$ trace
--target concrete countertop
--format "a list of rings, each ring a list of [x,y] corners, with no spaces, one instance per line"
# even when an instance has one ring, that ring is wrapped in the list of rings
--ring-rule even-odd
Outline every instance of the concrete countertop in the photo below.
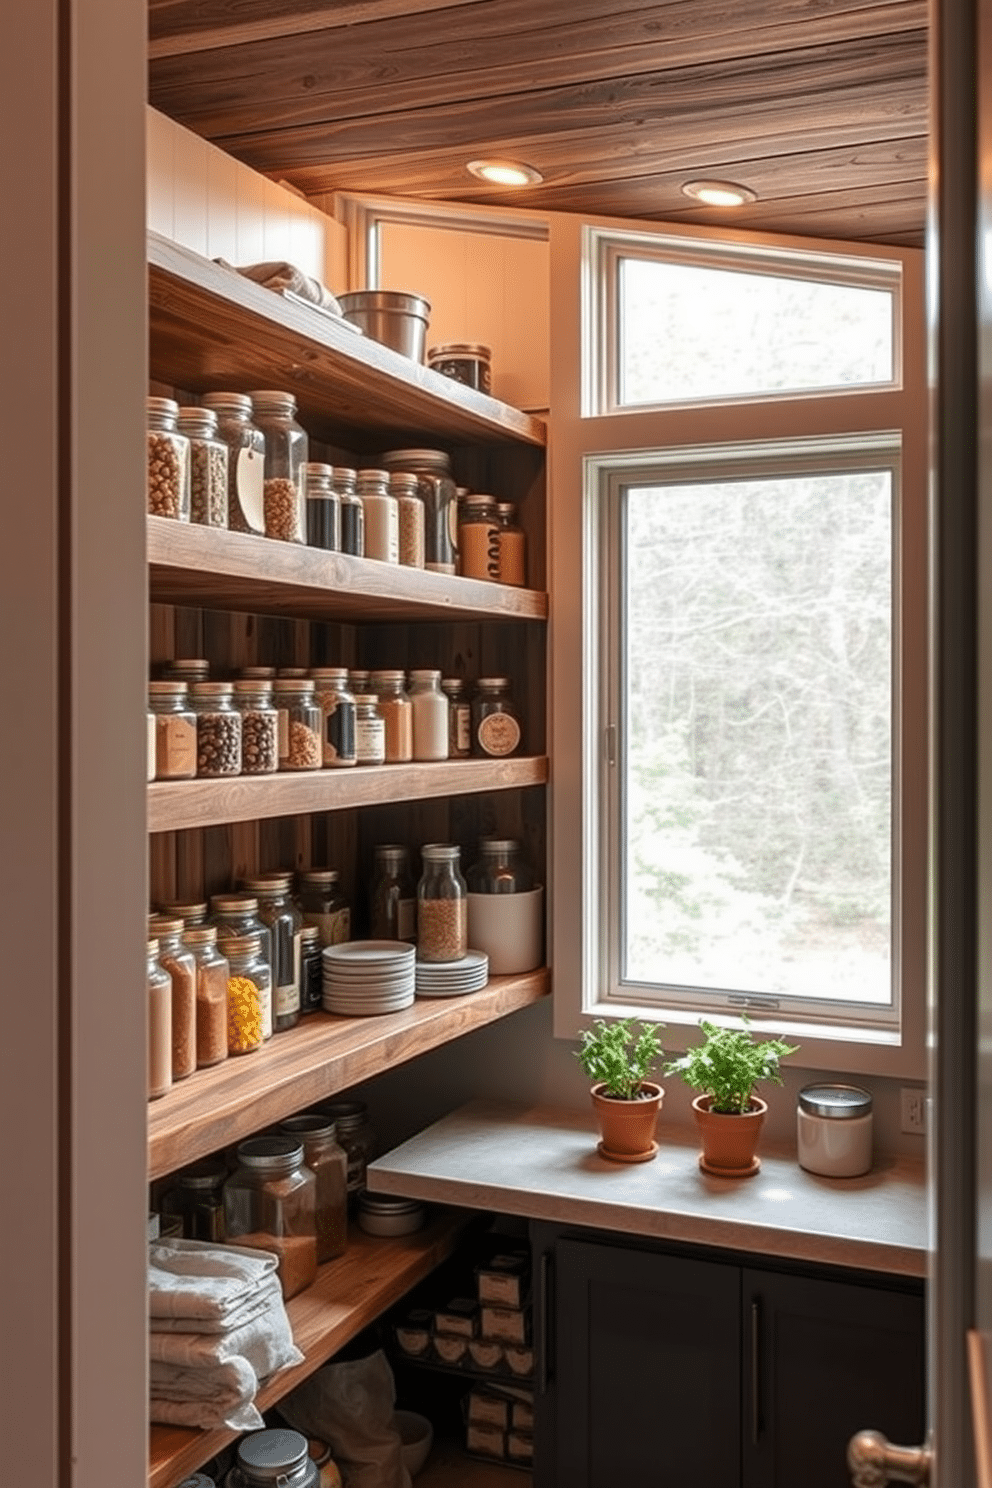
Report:
[[[479,1100],[462,1107],[369,1165],[369,1189],[442,1203],[635,1235],[900,1275],[925,1276],[927,1261],[926,1191],[923,1164],[912,1159],[880,1156],[870,1174],[855,1179],[826,1179],[799,1168],[794,1151],[761,1143],[761,1172],[747,1180],[706,1177],[698,1167],[699,1144],[694,1129],[659,1125],[660,1149],[655,1161],[634,1165],[615,1164],[597,1155],[595,1118],[569,1110]]]

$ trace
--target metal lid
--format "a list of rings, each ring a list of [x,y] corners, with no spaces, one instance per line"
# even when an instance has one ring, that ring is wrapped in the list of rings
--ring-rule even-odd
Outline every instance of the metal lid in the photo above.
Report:
[[[185,433],[201,434],[209,437],[217,433],[217,416],[215,410],[206,407],[194,406],[181,406],[178,412],[178,428]]]
[[[316,886],[333,884],[339,882],[340,874],[338,870],[327,868],[303,870],[299,872],[298,877],[300,884],[308,884]]]
[[[239,1162],[245,1167],[264,1168],[276,1167],[289,1168],[303,1162],[303,1145],[287,1135],[269,1135],[250,1138],[238,1145],[237,1154]]]
[[[298,693],[305,695],[312,695],[314,691],[314,681],[306,676],[289,678],[281,675],[273,683],[274,694],[280,696]]]
[[[187,923],[192,920],[201,920],[205,918],[208,910],[207,902],[161,902],[158,907],[159,912],[170,917],[180,917]]]
[[[179,403],[172,398],[148,396],[147,401],[147,410],[149,414],[175,419],[179,412]]]
[[[479,840],[478,847],[480,853],[485,855],[502,854],[521,850],[520,840],[510,839],[483,838]]]
[[[418,487],[418,478],[416,472],[408,471],[393,471],[388,473],[388,479],[390,490],[399,490],[411,494],[417,493]]]
[[[380,453],[379,458],[380,464],[390,469],[409,469],[415,471],[423,470],[431,472],[440,471],[446,474],[450,472],[450,456],[444,450],[430,449],[399,449]]]
[[[366,1212],[382,1214],[392,1214],[409,1213],[422,1207],[419,1201],[401,1196],[379,1193],[375,1193],[365,1190],[359,1196],[358,1203],[360,1208]]]
[[[239,698],[262,696],[271,702],[273,682],[267,678],[251,678],[243,677],[234,681],[233,686],[234,695]]]
[[[438,358],[465,356],[477,357],[487,361],[491,359],[493,349],[488,345],[477,343],[444,343],[427,350],[427,360]]]
[[[222,1183],[227,1178],[227,1166],[221,1161],[209,1158],[193,1164],[179,1172],[176,1176],[177,1183],[184,1188],[196,1191],[208,1191]]]
[[[381,856],[391,855],[408,855],[408,850],[405,845],[396,843],[376,844],[373,849],[373,855],[376,859]]]
[[[243,394],[225,391],[203,393],[200,400],[204,407],[250,417],[252,409],[252,402],[251,398]]]
[[[189,684],[191,694],[194,699],[221,700],[232,695],[233,683],[226,681],[201,681],[197,680]]]
[[[199,925],[193,925],[186,928],[183,935],[184,943],[189,946],[215,945],[217,940],[217,930],[215,926]]]
[[[516,502],[501,500],[496,503],[498,514],[508,516],[515,516],[516,512]]]
[[[281,390],[253,390],[249,395],[256,410],[261,412],[294,413],[297,406],[295,394]]]
[[[147,952],[149,956],[153,955],[157,956],[159,949],[159,940],[155,937],[149,937],[147,941]]]
[[[441,844],[426,844],[421,849],[421,857],[429,861],[456,861],[460,855],[460,849],[457,845]]]
[[[177,1488],[216,1488],[215,1481],[213,1478],[203,1473],[197,1472],[184,1479],[177,1486]]]
[[[326,1113],[303,1113],[288,1117],[281,1121],[279,1127],[280,1133],[302,1139],[305,1144],[307,1138],[333,1139],[335,1135],[335,1123]]]
[[[845,1084],[813,1084],[803,1088],[798,1094],[799,1108],[809,1114],[829,1119],[854,1119],[871,1113],[873,1101],[872,1095],[862,1088]]]
[[[277,891],[288,891],[292,883],[292,872],[288,870],[272,870],[250,876],[246,876],[243,880],[243,886],[255,894]]]
[[[182,918],[174,918],[162,915],[150,915],[148,922],[148,931],[160,937],[166,937],[183,934],[185,927],[185,923]]]
[[[493,494],[473,492],[465,496],[460,503],[463,513],[480,509],[495,508],[496,502]]]
[[[224,954],[228,957],[251,959],[258,955],[261,945],[261,936],[257,932],[243,935],[226,936],[223,941]]]
[[[210,906],[214,913],[221,915],[236,914],[241,916],[257,914],[258,900],[254,895],[238,893],[211,896]]]
[[[370,672],[370,680],[373,682],[404,682],[406,674],[402,669],[377,669]]]
[[[159,697],[185,700],[187,696],[188,686],[187,682],[183,680],[151,680],[148,684],[148,692],[150,697]]]
[[[452,677],[445,677],[441,676],[440,685],[443,691],[447,693],[454,693],[461,692],[466,685],[464,679]]]
[[[506,677],[481,677],[477,680],[476,687],[480,689],[497,689],[502,690],[508,688],[510,684],[510,679]]]
[[[339,1124],[343,1123],[354,1125],[366,1118],[368,1109],[366,1103],[356,1100],[327,1103],[319,1108],[319,1114],[326,1115]]]
[[[410,681],[440,681],[441,673],[439,669],[412,669],[409,673]]]
[[[242,680],[273,680],[276,675],[276,668],[272,666],[246,666],[241,668],[239,675]]]
[[[289,1429],[269,1429],[250,1433],[238,1445],[238,1464],[243,1471],[251,1475],[253,1482],[277,1484],[284,1477],[306,1467],[309,1460],[307,1439],[299,1432]]]
[[[169,673],[193,676],[204,679],[208,676],[210,664],[208,658],[175,658],[163,664]]]
[[[313,925],[305,925],[301,927],[300,934],[301,946],[319,945],[320,941],[320,930],[319,926]]]

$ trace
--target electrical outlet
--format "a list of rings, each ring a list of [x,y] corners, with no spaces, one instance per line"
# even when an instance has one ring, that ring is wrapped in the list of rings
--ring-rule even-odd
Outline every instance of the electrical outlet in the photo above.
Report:
[[[903,1087],[900,1092],[901,1104],[901,1129],[902,1133],[926,1134],[927,1097],[926,1089],[920,1087]]]

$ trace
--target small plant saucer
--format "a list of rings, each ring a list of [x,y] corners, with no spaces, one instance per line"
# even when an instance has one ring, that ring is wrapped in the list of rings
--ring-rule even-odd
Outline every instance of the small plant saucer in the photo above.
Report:
[[[727,1167],[709,1163],[701,1154],[699,1160],[699,1167],[705,1174],[722,1178],[743,1178],[754,1176],[760,1169],[761,1163],[759,1156],[754,1156],[749,1166],[741,1167]]]
[[[650,1150],[638,1153],[622,1153],[608,1150],[601,1140],[597,1145],[597,1150],[601,1156],[610,1161],[624,1163],[642,1163],[654,1159],[660,1149],[657,1141],[652,1140]]]

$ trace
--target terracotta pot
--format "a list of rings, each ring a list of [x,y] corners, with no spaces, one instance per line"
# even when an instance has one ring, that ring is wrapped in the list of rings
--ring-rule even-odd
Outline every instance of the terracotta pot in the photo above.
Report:
[[[602,1138],[598,1148],[601,1155],[617,1162],[641,1162],[653,1159],[659,1148],[652,1138],[665,1091],[659,1085],[645,1081],[640,1086],[641,1092],[647,1092],[638,1099],[628,1100],[607,1097],[601,1093],[605,1087],[603,1082],[592,1087],[591,1096]]]
[[[755,1154],[761,1129],[767,1109],[767,1103],[752,1095],[748,1111],[738,1114],[716,1113],[710,1110],[711,1096],[697,1096],[691,1104],[702,1136],[703,1151],[698,1163],[703,1171],[717,1176],[734,1177],[751,1176],[760,1169],[760,1161]]]

